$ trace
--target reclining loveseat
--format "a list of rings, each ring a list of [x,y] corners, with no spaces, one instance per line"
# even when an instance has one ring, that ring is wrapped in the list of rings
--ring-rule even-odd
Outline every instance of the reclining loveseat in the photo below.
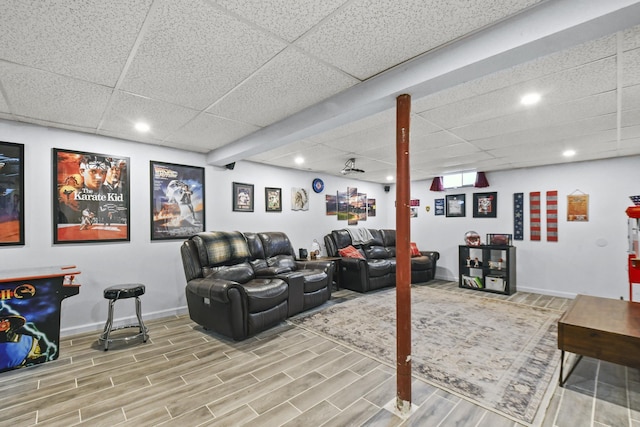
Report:
[[[267,329],[300,312],[321,305],[330,298],[334,267],[332,262],[314,261],[296,262],[293,248],[286,234],[278,232],[245,233],[235,232],[201,232],[184,241],[180,249],[186,280],[186,297],[190,318],[205,328],[239,341]]]
[[[347,229],[335,230],[323,237],[329,257],[341,257],[339,274],[340,286],[349,289],[359,292],[365,292],[389,286],[396,286],[396,232],[392,229],[366,229],[367,239],[354,241],[354,232]],[[430,281],[435,277],[436,265],[440,255],[438,251],[420,251],[411,256],[411,283],[421,283]]]

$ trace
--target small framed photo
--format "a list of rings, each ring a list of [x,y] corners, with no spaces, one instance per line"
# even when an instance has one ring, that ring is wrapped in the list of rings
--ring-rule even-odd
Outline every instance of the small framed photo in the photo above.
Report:
[[[487,245],[500,246],[511,246],[512,242],[512,234],[488,234],[486,239]]]
[[[486,193],[473,193],[473,218],[497,218],[497,192],[490,192]]]
[[[254,185],[252,184],[239,183],[233,182],[233,211],[244,212],[254,212]]]
[[[265,187],[265,208],[266,212],[282,212],[282,188],[277,188]]]
[[[447,195],[445,204],[446,210],[446,217],[465,217],[466,213],[466,209],[465,204],[466,194],[457,194],[455,195]]]
[[[24,199],[24,145],[15,143],[5,142],[0,142],[0,245],[25,245]]]

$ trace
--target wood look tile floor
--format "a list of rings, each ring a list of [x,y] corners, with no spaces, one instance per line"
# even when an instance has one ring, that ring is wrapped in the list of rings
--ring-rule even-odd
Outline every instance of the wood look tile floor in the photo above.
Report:
[[[217,426],[459,426],[514,427],[520,424],[417,379],[412,383],[412,398],[415,411],[405,420],[390,411],[396,392],[395,369],[313,333],[286,323],[242,342],[230,341],[203,330],[185,315],[147,322],[150,332],[150,341],[115,344],[106,352],[97,344],[97,332],[62,338],[59,360],[0,374],[0,426],[7,426]],[[578,366],[564,389],[556,387],[541,425],[545,427],[604,426],[640,426],[640,371],[585,358]],[[489,295],[522,303],[564,310],[569,300],[522,292],[510,296]],[[330,304],[367,296],[344,290],[335,292]],[[476,292],[459,288],[452,282],[434,281],[427,284],[456,292]]]

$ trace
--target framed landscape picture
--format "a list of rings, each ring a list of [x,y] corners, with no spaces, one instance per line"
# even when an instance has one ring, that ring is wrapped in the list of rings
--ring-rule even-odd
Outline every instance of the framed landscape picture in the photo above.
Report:
[[[497,192],[491,192],[487,193],[473,193],[473,217],[476,218],[497,218]]]
[[[242,212],[254,212],[254,184],[249,184],[233,182],[232,184],[233,200],[232,199],[233,207],[233,211]]]
[[[205,175],[204,168],[192,166],[150,161],[151,203],[151,240],[183,239],[205,230]]]
[[[23,207],[24,205],[24,145],[7,142],[0,142],[0,245],[24,245],[25,234],[24,215]]]
[[[282,212],[282,188],[277,188],[265,187],[265,208],[266,212]]]
[[[466,213],[466,208],[465,204],[466,200],[466,194],[457,194],[455,195],[447,195],[445,201],[446,213],[446,217],[465,217]]]
[[[74,151],[53,148],[53,187],[54,197],[53,222],[54,244],[121,241],[130,241],[130,227],[129,158],[116,155]]]

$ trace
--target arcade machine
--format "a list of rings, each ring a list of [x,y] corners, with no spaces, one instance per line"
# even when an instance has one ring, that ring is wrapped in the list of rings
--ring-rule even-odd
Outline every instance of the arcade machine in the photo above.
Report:
[[[75,284],[75,278],[80,272],[74,265],[64,267],[45,267],[26,270],[12,270],[0,272],[0,372],[37,364],[57,359],[59,355],[60,327],[60,313],[62,300],[79,293],[79,284]]]
[[[629,300],[633,302],[633,285],[640,285],[640,229],[640,196],[630,196],[635,205],[627,208],[626,212],[628,216],[628,234],[629,248],[628,263],[629,285]]]

